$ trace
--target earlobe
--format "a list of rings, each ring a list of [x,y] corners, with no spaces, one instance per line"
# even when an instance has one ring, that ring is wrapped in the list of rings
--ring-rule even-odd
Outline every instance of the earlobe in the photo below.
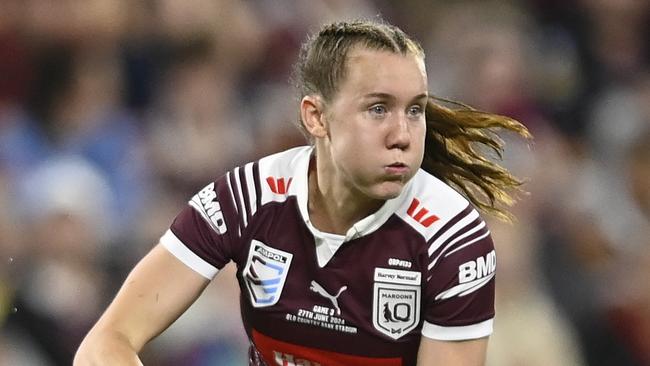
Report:
[[[324,104],[320,96],[309,95],[302,98],[300,107],[301,119],[304,127],[310,135],[316,138],[321,138],[327,136],[327,123],[324,117]]]

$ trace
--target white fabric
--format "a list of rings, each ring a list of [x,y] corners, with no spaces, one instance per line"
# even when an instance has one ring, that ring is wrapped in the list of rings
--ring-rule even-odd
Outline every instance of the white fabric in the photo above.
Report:
[[[475,324],[464,326],[439,326],[425,321],[422,330],[422,335],[428,338],[445,341],[454,341],[476,339],[488,336],[493,332],[493,319],[488,319],[488,320]]]
[[[394,213],[401,204],[410,196],[409,189],[411,182],[407,183],[400,196],[393,199],[387,200],[379,210],[355,223],[348,231],[341,242],[334,234],[323,232],[314,227],[309,217],[308,208],[308,181],[309,165],[313,148],[301,151],[297,159],[293,185],[294,189],[291,193],[295,194],[300,212],[303,219],[309,229],[314,236],[316,241],[319,265],[323,268],[343,243],[372,233],[381,227]]]
[[[167,232],[161,237],[160,242],[168,251],[187,266],[207,279],[212,280],[218,272],[218,269],[204,260],[189,249],[177,238],[171,230],[167,230]]]
[[[308,225],[314,234],[318,263],[321,268],[325,266],[344,242],[346,237],[342,235],[340,235],[322,232],[308,224]]]

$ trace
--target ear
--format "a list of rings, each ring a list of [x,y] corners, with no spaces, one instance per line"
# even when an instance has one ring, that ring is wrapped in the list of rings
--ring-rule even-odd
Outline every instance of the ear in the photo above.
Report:
[[[300,110],[301,120],[305,128],[310,135],[316,138],[321,138],[327,136],[327,131],[328,129],[327,122],[324,116],[324,104],[321,97],[316,95],[309,95],[302,98],[300,106]]]

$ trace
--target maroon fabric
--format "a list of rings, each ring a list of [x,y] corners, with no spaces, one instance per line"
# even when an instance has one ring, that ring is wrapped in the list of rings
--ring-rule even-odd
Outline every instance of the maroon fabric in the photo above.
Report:
[[[215,182],[215,189],[228,229],[223,235],[217,234],[194,208],[189,207],[182,211],[171,227],[172,232],[193,252],[218,269],[231,260],[237,264],[237,276],[241,290],[241,312],[244,325],[252,344],[250,365],[265,363],[261,355],[275,354],[279,357],[300,357],[290,352],[300,349],[311,355],[332,352],[345,355],[383,359],[400,359],[403,365],[415,365],[423,321],[443,326],[471,325],[494,317],[494,280],[470,294],[442,300],[434,300],[438,294],[459,284],[459,266],[487,255],[494,249],[489,235],[447,256],[445,254],[485,234],[484,228],[452,245],[448,244],[480,223],[480,218],[458,230],[429,257],[428,248],[432,242],[473,210],[470,206],[456,215],[427,242],[422,235],[395,214],[374,233],[344,243],[331,260],[321,269],[318,264],[314,238],[301,217],[295,196],[290,196],[283,202],[268,202],[251,216],[251,205],[260,205],[260,178],[257,163],[253,168],[255,182],[247,186],[244,174],[239,175],[242,188],[255,187],[257,202],[249,202],[247,191],[241,206],[232,171],[230,175],[233,191],[232,196],[225,176]],[[377,330],[373,324],[373,301],[377,295],[374,288],[376,268],[410,271],[420,273],[422,281],[419,301],[420,315],[415,321],[416,326],[394,339]],[[378,316],[410,316],[412,308],[396,306],[391,313]],[[262,348],[286,343],[299,348],[271,350]],[[314,289],[313,280],[333,297],[329,298]],[[274,257],[254,243],[260,243],[276,253]],[[428,266],[440,253],[444,253],[430,271]],[[255,334],[266,340],[263,344],[255,344]],[[398,266],[394,259],[410,262],[410,269],[403,263]],[[258,286],[255,296],[251,296],[251,283]],[[274,281],[285,275],[283,287]],[[276,301],[272,306],[260,306],[264,301]],[[247,226],[243,226],[242,215],[248,215]],[[340,311],[339,315],[334,302],[334,294]],[[306,321],[311,316],[321,320]],[[255,265],[251,265],[249,258],[254,258]],[[274,360],[264,360],[270,365]]]

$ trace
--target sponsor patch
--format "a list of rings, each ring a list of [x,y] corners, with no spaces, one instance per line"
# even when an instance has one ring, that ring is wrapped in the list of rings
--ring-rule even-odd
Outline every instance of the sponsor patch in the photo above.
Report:
[[[490,282],[490,280],[494,277],[496,269],[496,252],[493,250],[486,255],[478,257],[476,260],[472,260],[464,263],[458,267],[459,271],[458,280],[459,284],[438,294],[434,300],[444,300],[455,296],[462,297],[472,293],[478,290]]]
[[[189,203],[204,219],[211,227],[216,232],[220,234],[226,233],[227,229],[220,205],[217,199],[217,195],[214,188],[214,183],[211,183],[195,195],[192,198]]]
[[[393,339],[397,339],[403,336],[413,329],[418,325],[420,317],[421,290],[420,286],[421,282],[421,272],[399,270],[383,268],[375,268],[373,300],[373,326],[380,332]]]
[[[243,273],[244,278],[251,302],[254,307],[266,307],[276,304],[282,292],[283,288],[290,266],[293,255],[292,254],[269,246],[257,240],[253,240],[250,247],[247,261]]]

